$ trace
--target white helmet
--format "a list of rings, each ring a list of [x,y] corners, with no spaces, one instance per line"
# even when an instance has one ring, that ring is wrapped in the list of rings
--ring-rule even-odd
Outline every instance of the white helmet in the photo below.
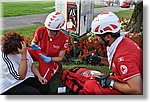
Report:
[[[108,32],[114,33],[118,32],[121,28],[120,20],[119,19],[114,13],[110,12],[102,12],[104,13],[100,14],[96,17],[94,19],[92,22],[92,27],[91,32],[95,34],[104,34]]]
[[[60,30],[63,25],[64,25],[65,21],[64,17],[63,16],[60,12],[53,12],[49,14],[46,19],[44,24],[48,29],[53,30]]]

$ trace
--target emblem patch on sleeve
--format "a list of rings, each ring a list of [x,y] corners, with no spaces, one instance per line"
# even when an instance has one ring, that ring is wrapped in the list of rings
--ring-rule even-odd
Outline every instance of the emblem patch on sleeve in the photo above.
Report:
[[[127,66],[123,65],[122,66],[121,64],[120,69],[122,73],[122,74],[126,74],[128,71],[128,70]]]
[[[124,61],[124,57],[120,57],[119,59],[118,57],[118,62]]]
[[[64,49],[65,47],[67,50],[68,46],[68,43],[65,43],[64,45]]]

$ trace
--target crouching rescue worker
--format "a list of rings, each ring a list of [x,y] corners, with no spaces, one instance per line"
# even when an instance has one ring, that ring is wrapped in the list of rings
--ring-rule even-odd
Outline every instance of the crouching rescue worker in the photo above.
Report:
[[[63,61],[61,60],[64,58],[66,50],[68,49],[68,36],[61,31],[61,27],[64,25],[65,21],[65,20],[61,13],[59,12],[51,12],[47,17],[44,24],[46,26],[43,26],[39,27],[36,31],[33,39],[31,44],[31,48],[29,48],[29,52],[34,60],[39,62],[39,71],[42,77],[46,78],[49,81],[54,74],[61,68],[61,64],[57,62]]]
[[[142,84],[143,74],[142,51],[138,45],[133,41],[125,37],[121,32],[121,25],[119,19],[114,13],[110,12],[105,12],[103,13],[98,15],[92,22],[92,28],[91,33],[95,34],[95,38],[102,44],[106,45],[107,47],[107,54],[108,58],[104,58],[99,56],[93,55],[88,56],[87,60],[92,63],[98,62],[99,63],[107,64],[111,69],[112,67],[112,72],[111,74],[107,76],[103,76],[99,78],[98,77],[96,82],[96,80],[87,80],[84,86],[84,94],[105,94],[109,95],[118,94],[134,94],[132,95],[138,94],[142,94],[143,92],[143,88]]]

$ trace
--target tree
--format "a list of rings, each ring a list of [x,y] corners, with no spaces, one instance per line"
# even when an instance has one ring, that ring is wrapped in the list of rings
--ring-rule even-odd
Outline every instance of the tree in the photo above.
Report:
[[[137,32],[142,32],[143,30],[143,0],[142,1],[138,1],[136,5],[135,6],[134,10],[129,22],[126,27],[126,30],[132,33]]]

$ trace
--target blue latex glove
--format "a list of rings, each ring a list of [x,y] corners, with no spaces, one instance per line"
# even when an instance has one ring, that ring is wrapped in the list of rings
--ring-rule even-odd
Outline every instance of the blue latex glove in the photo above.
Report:
[[[52,58],[50,57],[48,57],[40,53],[39,55],[41,56],[44,61],[44,62],[48,63],[52,61]]]
[[[35,44],[31,44],[31,46],[30,47],[34,50],[41,50],[41,46],[40,48],[39,46]]]

